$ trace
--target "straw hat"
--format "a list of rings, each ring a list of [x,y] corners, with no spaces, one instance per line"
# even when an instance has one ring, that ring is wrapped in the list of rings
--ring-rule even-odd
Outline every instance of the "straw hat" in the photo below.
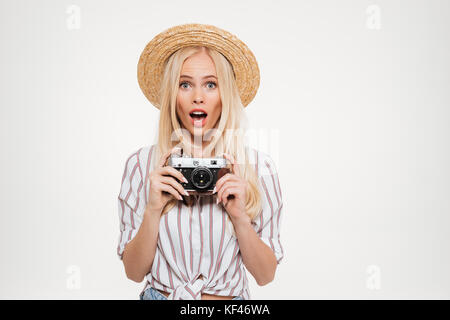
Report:
[[[138,81],[141,89],[149,101],[160,110],[160,100],[159,93],[163,71],[164,64],[167,58],[173,53],[183,47],[199,45],[213,48],[225,56],[232,65],[241,99],[244,107],[250,103],[256,94],[259,84],[260,78],[258,64],[253,54],[247,46],[233,34],[212,25],[198,24],[184,24],[169,28],[154,37],[145,47],[140,57],[138,65]]]

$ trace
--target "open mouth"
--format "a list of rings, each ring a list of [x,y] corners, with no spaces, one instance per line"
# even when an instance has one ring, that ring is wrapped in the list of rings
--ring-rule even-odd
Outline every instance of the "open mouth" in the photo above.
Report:
[[[207,113],[203,111],[197,110],[193,110],[195,111],[190,112],[189,116],[190,115],[192,123],[195,127],[202,127],[205,125],[207,116]]]

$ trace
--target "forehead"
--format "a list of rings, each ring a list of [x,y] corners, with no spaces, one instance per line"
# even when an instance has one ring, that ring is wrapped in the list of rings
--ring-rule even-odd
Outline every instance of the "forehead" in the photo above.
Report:
[[[189,57],[183,62],[182,69],[182,74],[186,74],[194,77],[197,76],[201,76],[207,73],[210,74],[216,75],[215,70],[215,65],[212,59],[207,53],[202,51],[193,55]]]

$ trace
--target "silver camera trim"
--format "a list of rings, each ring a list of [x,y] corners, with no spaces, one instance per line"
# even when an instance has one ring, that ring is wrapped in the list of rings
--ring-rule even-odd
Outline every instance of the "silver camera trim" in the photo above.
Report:
[[[179,157],[170,157],[168,161],[168,165],[175,167],[194,168],[198,167],[217,168],[223,168],[227,166],[227,159],[223,158],[199,158]],[[216,161],[216,164],[212,164],[212,161]]]

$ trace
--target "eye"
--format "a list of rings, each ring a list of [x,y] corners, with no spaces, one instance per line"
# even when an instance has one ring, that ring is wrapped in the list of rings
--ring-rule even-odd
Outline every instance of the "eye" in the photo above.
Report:
[[[216,87],[216,83],[214,81],[210,81],[206,84],[210,85],[208,84],[212,84],[215,86],[211,88],[212,87],[208,87],[212,89]]]
[[[181,87],[185,84],[187,84],[189,83],[185,81],[180,83],[180,87]],[[185,88],[187,87],[182,87]]]

